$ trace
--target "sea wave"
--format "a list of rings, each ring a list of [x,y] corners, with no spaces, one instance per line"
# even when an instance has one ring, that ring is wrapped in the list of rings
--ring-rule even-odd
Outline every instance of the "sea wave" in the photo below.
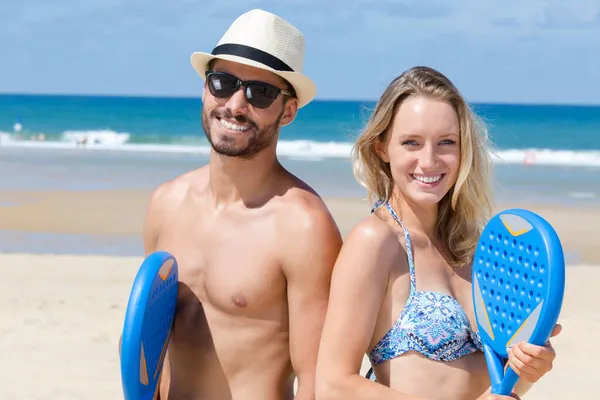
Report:
[[[89,131],[65,131],[62,135],[62,141],[72,143],[85,143],[105,145],[122,145],[128,142],[130,138],[130,133],[121,133],[110,130],[93,130]]]
[[[500,150],[491,156],[496,163],[514,164],[565,166],[590,167],[600,167],[600,150],[572,150],[540,149],[532,148],[530,149],[514,149]]]
[[[4,132],[0,131],[0,146],[11,147],[45,148],[68,149],[77,148],[93,150],[129,151],[148,152],[209,154],[210,149],[209,145],[200,141],[196,143],[130,143],[131,134],[124,132],[117,132],[109,130],[92,130],[90,131],[66,131],[56,140],[48,140],[42,135],[38,135],[24,139],[20,139],[13,133]],[[495,151],[491,156],[495,163],[505,164],[551,165],[559,166],[600,167],[600,150],[573,150],[541,149],[532,148],[528,149],[503,149]],[[344,142],[328,142],[305,140],[280,140],[277,151],[280,156],[290,157],[309,160],[318,160],[330,158],[349,158],[352,150],[352,143]]]

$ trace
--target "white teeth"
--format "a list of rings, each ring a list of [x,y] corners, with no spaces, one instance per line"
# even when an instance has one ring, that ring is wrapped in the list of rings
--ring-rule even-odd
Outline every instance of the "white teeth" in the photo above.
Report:
[[[415,179],[425,183],[434,183],[440,180],[442,176],[440,173],[440,175],[432,176],[426,176],[416,175],[412,174]]]
[[[238,131],[244,131],[249,130],[250,126],[235,124],[222,118],[219,120],[222,126],[228,129]]]

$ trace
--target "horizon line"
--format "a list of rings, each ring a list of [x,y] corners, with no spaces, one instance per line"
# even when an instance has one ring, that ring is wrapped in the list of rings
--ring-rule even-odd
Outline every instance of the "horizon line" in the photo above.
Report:
[[[44,97],[68,97],[111,98],[151,99],[192,99],[201,100],[201,96],[185,95],[149,94],[112,94],[90,93],[75,93],[21,92],[4,92],[0,91],[0,96],[10,96],[33,97],[37,96]],[[596,103],[574,102],[545,102],[523,101],[482,100],[468,100],[468,104],[495,105],[512,105],[535,106],[566,106],[589,107],[600,107],[600,102]],[[345,98],[323,97],[317,97],[311,102],[368,102],[373,103],[377,101],[377,98]]]

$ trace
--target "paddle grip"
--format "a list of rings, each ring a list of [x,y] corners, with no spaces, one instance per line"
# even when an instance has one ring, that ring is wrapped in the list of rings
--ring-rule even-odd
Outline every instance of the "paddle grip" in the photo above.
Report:
[[[491,383],[491,393],[494,394],[503,395],[507,396],[511,394],[519,378],[519,377],[510,366],[506,367],[506,372],[504,369],[504,365],[502,357],[493,350],[488,344],[484,343],[483,345],[484,349],[484,356],[485,356]]]
[[[519,379],[519,377],[513,369],[509,365],[506,369],[504,376],[499,386],[498,392],[494,392],[492,388],[492,394],[496,394],[508,396],[512,393],[516,384]]]

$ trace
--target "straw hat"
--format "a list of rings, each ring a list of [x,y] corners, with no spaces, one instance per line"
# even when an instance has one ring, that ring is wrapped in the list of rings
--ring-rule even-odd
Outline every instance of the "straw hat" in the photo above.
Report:
[[[309,103],[316,96],[316,86],[312,80],[302,73],[305,44],[303,35],[298,29],[277,15],[259,9],[255,9],[243,14],[235,20],[222,37],[211,53],[195,52],[191,55],[191,63],[199,75],[204,79],[209,62],[213,59],[222,59],[268,70],[280,76],[289,82],[295,88],[300,108]]]

